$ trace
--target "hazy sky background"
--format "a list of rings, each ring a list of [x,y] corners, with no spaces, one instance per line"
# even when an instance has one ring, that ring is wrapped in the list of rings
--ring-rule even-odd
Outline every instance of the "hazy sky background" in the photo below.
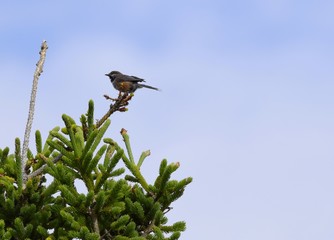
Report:
[[[12,151],[15,137],[23,138],[34,70],[42,40],[47,40],[49,46],[44,71],[39,84],[33,130],[40,129],[45,137],[53,127],[62,125],[61,114],[66,113],[78,121],[81,114],[86,112],[89,98],[94,100],[97,120],[107,111],[109,104],[101,95],[106,94],[118,96],[104,73],[115,70],[145,78],[148,84],[161,88],[162,93],[144,89],[136,92],[127,112],[114,115],[107,135],[122,143],[119,132],[122,127],[128,130],[136,157],[149,148],[152,154],[144,163],[143,170],[151,184],[157,174],[160,161],[165,157],[171,162],[179,161],[181,166],[174,176],[177,180],[191,175],[195,180],[186,190],[185,195],[173,205],[174,209],[168,215],[171,223],[180,220],[187,221],[187,230],[180,239],[277,240],[334,240],[334,64],[334,1],[284,0],[214,1],[97,1],[93,3],[86,1],[58,1],[54,2],[36,1],[1,1],[0,6],[0,74],[1,83],[0,104],[1,113],[0,147],[10,146]]]

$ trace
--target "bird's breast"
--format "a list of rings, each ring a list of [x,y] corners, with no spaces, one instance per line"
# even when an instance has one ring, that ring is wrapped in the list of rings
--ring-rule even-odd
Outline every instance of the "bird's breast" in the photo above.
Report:
[[[114,81],[113,84],[116,89],[122,92],[134,92],[136,89],[136,84],[134,83],[128,82],[124,82]]]

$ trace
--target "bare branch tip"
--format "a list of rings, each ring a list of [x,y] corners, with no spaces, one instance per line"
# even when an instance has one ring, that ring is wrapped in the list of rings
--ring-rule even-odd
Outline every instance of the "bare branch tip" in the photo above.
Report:
[[[44,50],[48,49],[48,46],[46,40],[43,40],[41,47],[41,51]]]

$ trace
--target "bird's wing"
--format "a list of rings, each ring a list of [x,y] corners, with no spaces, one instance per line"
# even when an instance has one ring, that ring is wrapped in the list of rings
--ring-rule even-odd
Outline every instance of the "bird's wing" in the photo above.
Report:
[[[131,81],[138,82],[145,82],[145,80],[141,78],[134,76],[128,76],[134,79]]]
[[[135,76],[122,75],[118,75],[120,76],[117,76],[117,81],[122,82],[132,82],[136,83],[141,82],[145,82],[145,80]]]

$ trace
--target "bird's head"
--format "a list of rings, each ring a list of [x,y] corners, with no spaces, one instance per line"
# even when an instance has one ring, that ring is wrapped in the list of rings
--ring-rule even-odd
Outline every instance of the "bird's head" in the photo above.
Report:
[[[118,71],[111,71],[110,73],[106,74],[105,75],[109,77],[112,82],[113,82],[117,75],[122,74]]]

